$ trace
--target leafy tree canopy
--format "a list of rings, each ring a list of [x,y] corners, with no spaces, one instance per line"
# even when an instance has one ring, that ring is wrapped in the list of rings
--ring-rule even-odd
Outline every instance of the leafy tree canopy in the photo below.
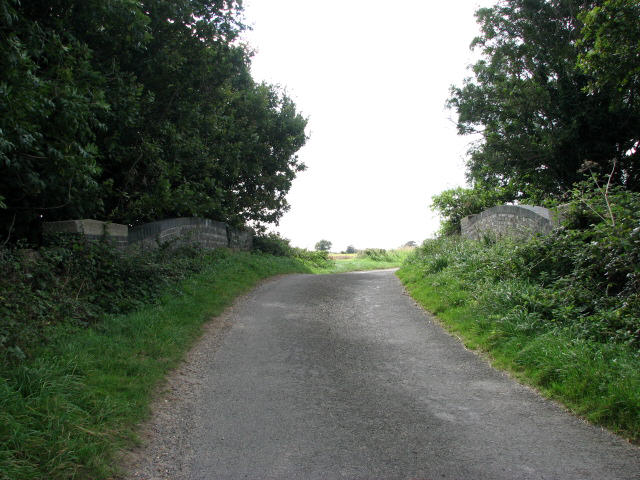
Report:
[[[584,24],[580,45],[582,49],[578,59],[580,69],[591,77],[587,90],[594,95],[606,91],[614,95],[609,109],[624,113],[623,120],[632,127],[624,130],[629,136],[621,140],[624,146],[632,145],[632,151],[626,153],[630,160],[634,160],[634,154],[640,146],[640,131],[638,120],[640,116],[640,102],[638,98],[640,94],[640,3],[636,0],[605,0],[602,5],[583,13],[580,17]]]
[[[614,163],[618,165],[612,181],[640,191],[640,176],[637,163],[637,133],[640,129],[640,114],[621,107],[620,90],[591,87],[613,82],[624,90],[628,99],[637,75],[629,72],[628,64],[637,65],[637,2],[614,0],[609,1],[559,0],[501,0],[494,7],[480,9],[476,14],[482,33],[471,45],[481,50],[483,57],[472,67],[473,77],[465,80],[461,87],[452,87],[449,106],[458,112],[458,129],[461,134],[480,133],[483,139],[470,153],[467,165],[469,182],[487,188],[506,188],[516,198],[538,199],[562,194],[583,177],[582,167],[587,160],[596,173],[610,172]],[[631,54],[620,57],[608,45],[613,45]],[[614,32],[608,28],[613,24],[620,26]],[[593,53],[585,53],[589,45],[593,46]]]
[[[332,245],[332,242],[328,241],[329,240],[322,239],[315,244],[315,250],[318,251],[323,251],[327,252],[331,249]]]
[[[238,40],[243,29],[241,2],[234,0],[53,0],[45,3],[0,0],[0,230],[5,236],[12,224],[15,238],[33,233],[41,221],[93,216],[131,224],[175,216],[203,216],[234,223],[275,224],[288,207],[285,197],[296,174],[305,168],[295,155],[305,142],[306,119],[297,112],[294,103],[273,86],[255,83],[249,72],[250,53]]]

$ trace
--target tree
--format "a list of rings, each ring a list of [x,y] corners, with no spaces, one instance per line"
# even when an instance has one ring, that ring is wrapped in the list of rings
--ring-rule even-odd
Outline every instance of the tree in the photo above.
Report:
[[[117,143],[127,145],[111,158],[109,171],[102,177],[103,184],[109,185],[108,216],[115,221],[132,223],[172,216],[203,216],[238,224],[250,221],[260,224],[275,223],[288,208],[285,198],[295,174],[305,168],[294,155],[306,140],[305,132],[306,120],[297,113],[293,102],[272,86],[254,83],[249,71],[249,53],[235,41],[244,27],[238,20],[239,1],[146,0],[143,7],[147,14],[150,39],[144,51],[132,53],[133,65],[129,67],[143,86],[148,99],[133,125],[135,132],[127,130]]]
[[[15,238],[37,231],[40,221],[93,216],[130,224],[176,216],[208,217],[238,225],[249,221],[258,227],[277,222],[288,207],[285,197],[296,174],[305,168],[295,154],[306,141],[306,120],[297,112],[294,103],[275,86],[256,83],[250,75],[250,53],[237,39],[245,27],[241,22],[241,1],[232,0],[54,0],[46,3],[0,0],[0,235],[13,228]]]
[[[515,197],[538,200],[547,196],[558,196],[569,190],[573,183],[583,178],[582,166],[588,159],[602,172],[609,172],[615,160],[620,166],[613,181],[640,190],[635,164],[626,154],[633,145],[629,139],[638,129],[638,123],[629,121],[625,112],[611,106],[615,104],[615,93],[605,90],[587,92],[587,86],[594,80],[578,64],[582,31],[581,13],[588,11],[602,2],[579,0],[501,0],[494,7],[480,9],[476,14],[482,33],[471,45],[480,49],[484,57],[473,66],[473,77],[464,81],[462,87],[452,87],[448,105],[458,112],[458,129],[461,134],[481,133],[483,141],[471,151],[467,164],[469,182],[481,184],[485,188],[506,187]]]
[[[332,242],[323,239],[323,240],[318,241],[315,245],[315,250],[318,251],[323,251],[327,252],[331,249],[332,243]]]
[[[403,246],[403,247],[408,248],[413,248],[417,246],[417,243],[414,241],[407,241]]]
[[[347,246],[345,253],[349,254],[353,254],[357,252],[356,248],[352,245],[348,245],[350,246]]]
[[[95,143],[97,130],[103,127],[101,116],[108,108],[104,100],[104,93],[91,65],[91,53],[84,43],[63,27],[65,21],[64,2],[52,2],[45,7],[40,3],[0,0],[0,204],[0,233],[7,236],[12,228],[15,237],[28,235],[31,225],[40,218],[79,217],[100,207],[99,187],[97,180],[101,170],[98,161],[99,154]]]
[[[580,45],[583,49],[578,58],[579,66],[591,78],[586,91],[591,95],[601,95],[603,91],[612,94],[613,100],[609,108],[620,113],[625,126],[626,137],[621,139],[622,148],[629,147],[622,159],[623,168],[634,174],[633,185],[640,184],[639,174],[636,168],[631,168],[630,164],[637,163],[640,146],[640,102],[638,98],[640,90],[640,9],[640,3],[636,0],[606,0],[602,4],[582,14],[580,18],[584,23]]]
[[[631,108],[638,108],[638,97],[640,85],[640,57],[638,53],[640,46],[640,3],[636,0],[606,0],[601,5],[582,13],[580,17],[584,24],[581,41],[582,51],[579,56],[579,65],[592,79],[590,87],[596,89],[612,88],[618,92],[620,101],[626,104]]]

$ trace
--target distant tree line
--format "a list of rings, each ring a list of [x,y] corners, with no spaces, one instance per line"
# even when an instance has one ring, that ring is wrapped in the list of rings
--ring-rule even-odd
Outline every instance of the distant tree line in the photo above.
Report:
[[[475,13],[482,32],[472,43],[472,47],[480,50],[483,57],[472,66],[473,76],[465,80],[461,86],[452,87],[448,104],[458,115],[459,134],[481,134],[481,140],[471,148],[467,162],[467,178],[472,188],[448,190],[434,197],[434,206],[445,218],[445,230],[456,231],[461,217],[500,203],[517,200],[536,204],[550,198],[561,198],[586,176],[636,192],[640,190],[640,3],[636,0],[500,0],[493,7],[480,9]]]
[[[18,238],[34,233],[42,220],[93,217],[131,224],[175,216],[203,216],[236,224],[277,222],[288,207],[285,197],[297,172],[305,168],[295,155],[305,142],[305,121],[292,101],[273,86],[254,82],[249,72],[251,52],[240,42],[242,10],[240,0],[60,0],[36,1],[0,0],[0,235]]]

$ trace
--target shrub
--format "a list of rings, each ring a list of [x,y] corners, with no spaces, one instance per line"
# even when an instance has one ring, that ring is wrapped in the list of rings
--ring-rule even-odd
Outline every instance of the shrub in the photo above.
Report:
[[[253,240],[253,248],[258,251],[277,256],[292,256],[293,250],[290,244],[290,240],[283,238],[278,233],[271,233],[267,234],[255,236]]]
[[[358,256],[362,258],[369,258],[375,261],[392,261],[390,254],[384,249],[371,248],[367,248],[359,252]]]
[[[585,338],[602,342],[624,343],[636,347],[640,346],[640,194],[621,189],[612,189],[605,198],[603,191],[580,183],[572,193],[565,208],[564,224],[549,235],[537,237],[523,243],[506,238],[498,241],[474,241],[457,237],[444,237],[427,241],[410,256],[409,263],[420,268],[424,275],[434,275],[444,272],[444,277],[457,279],[471,295],[483,313],[499,322],[506,321],[530,325],[569,328],[575,338]]]
[[[315,251],[310,251],[305,249],[297,248],[293,248],[292,255],[306,263],[318,268],[327,268],[332,267],[333,263],[328,256],[328,252],[323,250]]]
[[[202,269],[206,258],[212,255],[224,255],[224,251],[206,252],[195,247],[167,245],[156,250],[122,252],[106,241],[93,242],[77,235],[60,235],[49,238],[47,245],[36,251],[17,248],[0,248],[0,360],[5,361],[19,361],[29,354],[31,350],[46,341],[46,332],[49,327],[62,324],[85,326],[96,322],[105,315],[129,312],[145,303],[153,302],[167,285]]]

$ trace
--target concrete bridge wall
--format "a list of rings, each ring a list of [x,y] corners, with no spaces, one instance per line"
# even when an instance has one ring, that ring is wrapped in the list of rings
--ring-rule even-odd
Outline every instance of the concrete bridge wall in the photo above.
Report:
[[[523,205],[503,205],[490,208],[478,214],[465,217],[461,220],[461,235],[468,238],[479,239],[484,235],[489,234],[500,236],[529,237],[538,234],[549,234],[558,223],[558,217],[556,213],[544,207]]]
[[[43,233],[72,233],[81,234],[92,240],[97,240],[106,237],[121,248],[156,248],[165,243],[184,244],[196,244],[206,248],[226,247],[241,250],[251,250],[254,232],[250,229],[239,229],[231,227],[224,223],[202,218],[172,218],[144,224],[130,228],[126,225],[117,224],[88,219],[48,222],[43,225]]]

